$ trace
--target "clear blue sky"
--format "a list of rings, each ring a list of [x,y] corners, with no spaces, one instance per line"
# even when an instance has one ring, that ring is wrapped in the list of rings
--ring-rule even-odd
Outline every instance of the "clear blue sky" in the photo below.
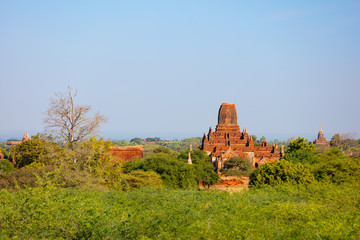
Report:
[[[106,115],[110,121],[102,127],[103,136],[114,138],[157,136],[173,138],[200,136],[211,126],[216,127],[218,109],[222,102],[236,103],[240,128],[246,126],[250,134],[280,139],[298,135],[315,138],[321,124],[328,139],[333,133],[360,132],[360,1],[212,1],[206,0],[190,1],[32,1],[0,0],[0,135],[20,137],[26,128],[31,135],[43,130],[43,115],[54,92],[65,92],[68,86],[78,90],[78,103],[92,105],[94,110]]]

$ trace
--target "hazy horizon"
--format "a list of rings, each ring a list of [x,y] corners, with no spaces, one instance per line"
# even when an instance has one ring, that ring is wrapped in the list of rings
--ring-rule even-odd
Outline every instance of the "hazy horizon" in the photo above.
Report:
[[[159,132],[103,132],[98,136],[106,139],[117,140],[130,140],[134,138],[139,137],[144,139],[148,137],[159,137],[165,140],[167,139],[172,140],[181,140],[186,138],[197,137],[202,137],[204,133],[208,134],[208,129],[205,130],[207,131],[195,133],[187,132],[173,132],[169,133]],[[248,128],[249,134],[254,135],[259,139],[264,135],[268,141],[272,141],[276,139],[280,141],[285,141],[292,137],[296,138],[300,136],[306,138],[310,141],[314,141],[317,137],[318,131],[313,133],[302,133],[286,135],[280,135],[276,133],[260,133],[252,131]],[[0,132],[0,141],[5,141],[9,139],[16,139],[21,140],[24,134],[24,131],[18,130],[8,130]],[[331,140],[331,137],[337,133],[332,133],[326,132],[323,128],[324,132],[324,135],[327,140]],[[45,131],[28,130],[30,137],[38,133],[42,133]],[[339,134],[349,134],[353,137],[357,139],[360,137],[359,134],[352,132],[348,132]]]

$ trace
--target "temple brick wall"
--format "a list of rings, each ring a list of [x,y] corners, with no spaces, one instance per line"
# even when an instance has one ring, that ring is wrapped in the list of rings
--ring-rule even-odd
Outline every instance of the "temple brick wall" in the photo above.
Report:
[[[144,147],[141,145],[139,145],[137,146],[116,147],[113,147],[109,150],[111,154],[119,160],[122,161],[130,161],[135,159],[136,158],[140,158],[138,159],[144,158]]]

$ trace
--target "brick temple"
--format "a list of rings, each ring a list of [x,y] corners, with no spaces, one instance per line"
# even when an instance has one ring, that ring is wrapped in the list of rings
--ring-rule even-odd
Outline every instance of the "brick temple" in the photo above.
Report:
[[[323,146],[326,148],[330,147],[330,142],[328,141],[327,140],[324,136],[321,125],[320,127],[320,130],[318,134],[318,138],[314,141],[311,142],[311,144]]]
[[[268,146],[268,142],[264,141],[261,146],[254,146],[252,135],[249,135],[245,127],[241,133],[237,120],[237,116],[235,104],[229,103],[223,103],[220,107],[218,115],[218,124],[214,132],[210,126],[208,134],[203,137],[201,149],[207,152],[212,162],[216,167],[218,172],[223,168],[223,164],[232,157],[238,156],[246,158],[256,167],[267,162],[271,162],[279,159],[280,155],[277,143],[273,144],[273,146]],[[282,148],[282,155],[283,153],[283,146]]]

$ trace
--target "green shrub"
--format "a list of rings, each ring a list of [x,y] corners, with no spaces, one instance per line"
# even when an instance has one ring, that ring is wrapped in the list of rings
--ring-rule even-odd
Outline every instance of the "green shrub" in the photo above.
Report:
[[[233,157],[224,163],[224,169],[223,167],[222,173],[226,175],[227,176],[232,176],[249,175],[252,171],[253,167],[249,161],[248,159],[244,158],[237,157]]]
[[[360,158],[345,158],[339,157],[341,158],[332,158],[328,161],[324,161],[314,166],[312,171],[315,177],[319,181],[329,181],[335,183],[340,183],[349,182],[360,181]]]
[[[126,181],[129,188],[137,188],[146,186],[147,187],[162,187],[162,183],[161,176],[155,172],[151,171],[148,171],[136,170],[124,175],[124,177]]]
[[[180,161],[187,164],[188,154],[190,152],[192,161],[192,168],[194,172],[196,182],[201,183],[205,185],[212,185],[218,182],[220,178],[219,179],[219,175],[215,173],[215,168],[213,164],[209,161],[209,157],[206,152],[198,149],[194,151],[189,151],[180,152],[179,156],[176,158]]]
[[[272,185],[272,186],[285,183],[291,183],[296,184],[313,182],[315,179],[310,170],[301,164],[294,164],[288,161],[284,160],[280,160],[273,162],[264,164],[258,168],[252,173],[250,177],[250,181],[249,185],[252,186],[258,186],[256,187],[267,185]]]
[[[13,165],[10,161],[6,160],[0,160],[0,173],[3,172],[1,173],[6,173],[14,170],[14,166]]]
[[[183,188],[196,187],[197,185],[196,177],[194,167],[183,162],[170,155],[162,153],[160,153],[150,157],[143,159],[139,159],[125,163],[123,168],[124,173],[130,173],[135,170],[149,171],[153,171],[159,174],[165,186],[176,188]]]
[[[3,158],[5,159],[9,159],[9,157],[8,152],[4,146],[4,148],[0,147],[0,153],[3,154]],[[5,146],[5,141],[4,144]]]
[[[285,154],[283,158],[284,159],[288,161],[296,164],[300,163],[301,164],[306,164],[310,165],[315,164],[319,162],[319,159],[315,156],[314,152],[307,150],[295,150],[291,152]]]
[[[17,168],[21,168],[34,162],[40,162],[48,164],[53,164],[57,159],[51,156],[60,151],[60,147],[53,142],[49,142],[38,134],[32,137],[31,140],[28,140],[17,145],[11,148],[11,155],[15,157]]]
[[[31,187],[40,187],[46,185],[52,185],[58,187],[66,188],[71,187],[78,187],[99,189],[104,190],[103,184],[100,178],[96,178],[92,176],[88,173],[83,171],[75,171],[67,169],[61,169],[55,168],[51,166],[44,166],[44,167],[35,169],[33,168],[25,168],[17,169],[8,173],[5,175],[0,175],[0,189],[9,189],[7,190],[21,189]]]
[[[153,156],[128,162],[123,165],[124,169],[122,170],[127,174],[135,170],[149,171],[153,171],[160,175],[163,183],[166,186],[176,188],[197,188],[199,182],[206,184],[213,184],[217,182],[219,178],[217,174],[214,171],[214,166],[210,163],[207,154],[201,150],[191,151],[191,156],[193,164],[187,164],[188,152],[181,152],[178,157],[172,153],[168,154],[161,152]]]

